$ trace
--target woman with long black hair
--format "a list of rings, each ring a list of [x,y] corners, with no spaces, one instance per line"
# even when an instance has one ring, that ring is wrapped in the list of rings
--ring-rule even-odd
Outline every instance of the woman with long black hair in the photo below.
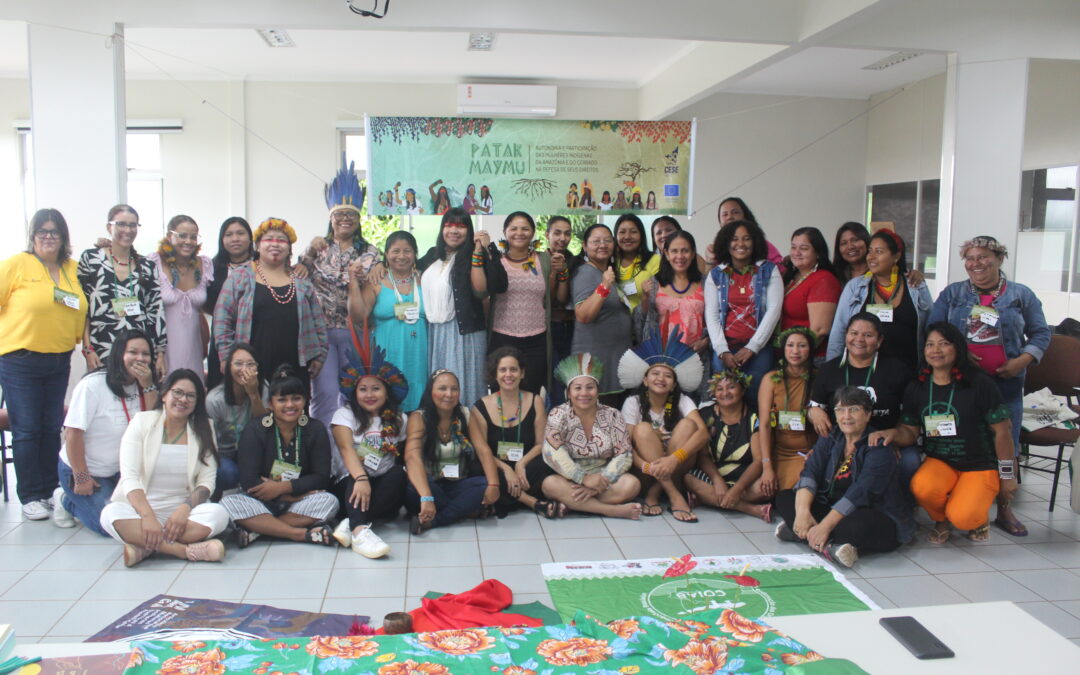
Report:
[[[206,289],[207,296],[203,308],[203,312],[213,317],[218,298],[226,280],[233,270],[249,263],[254,257],[252,230],[248,222],[243,217],[233,216],[224,220],[219,230],[217,254],[212,258],[213,272],[213,279]],[[211,325],[211,338],[207,359],[207,389],[212,390],[221,383],[223,374],[220,360],[213,335],[213,329]]]
[[[791,250],[786,271],[783,275],[785,293],[781,317],[780,330],[785,331],[793,327],[808,327],[814,334],[818,343],[812,346],[814,356],[824,360],[828,340],[841,290],[830,260],[827,243],[819,229],[812,227],[803,227],[796,229],[791,238]]]

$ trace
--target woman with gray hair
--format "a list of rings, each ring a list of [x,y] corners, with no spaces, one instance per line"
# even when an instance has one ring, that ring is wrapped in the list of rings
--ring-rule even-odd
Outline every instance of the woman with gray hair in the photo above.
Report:
[[[867,438],[873,403],[868,393],[854,386],[844,386],[835,393],[833,405],[837,423],[831,434],[818,439],[794,489],[779,492],[776,497],[776,510],[782,518],[775,531],[778,539],[795,542],[805,540],[809,546],[827,559],[851,568],[861,553],[892,551],[911,539],[915,528],[909,501],[904,497],[897,478],[897,460],[893,447],[885,444],[869,445]]]
[[[1019,435],[1021,426],[1025,371],[1028,366],[1041,360],[1050,343],[1051,331],[1046,322],[1040,300],[1030,288],[1007,278],[1000,268],[1008,254],[1006,247],[990,236],[979,236],[960,244],[960,254],[968,279],[950,284],[939,294],[926,324],[945,321],[959,329],[964,336],[973,361],[993,379],[1009,412],[1012,425],[1014,455],[1019,453]],[[997,517],[993,523],[1012,536],[1027,536],[1027,529],[1014,514],[1008,500],[999,496]]]

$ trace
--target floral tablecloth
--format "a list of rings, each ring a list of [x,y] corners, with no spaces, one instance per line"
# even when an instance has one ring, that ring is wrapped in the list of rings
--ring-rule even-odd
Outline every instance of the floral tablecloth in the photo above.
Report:
[[[127,675],[222,675],[227,672],[260,675],[318,675],[340,673],[367,675],[568,675],[572,674],[609,675],[666,672],[706,675],[721,673],[751,673],[769,675],[784,672],[791,666],[822,660],[823,656],[774,629],[726,609],[699,614],[690,619],[666,622],[650,617],[631,617],[602,624],[580,611],[572,624],[539,627],[473,628],[390,636],[360,636],[254,640],[166,642],[135,642]]]

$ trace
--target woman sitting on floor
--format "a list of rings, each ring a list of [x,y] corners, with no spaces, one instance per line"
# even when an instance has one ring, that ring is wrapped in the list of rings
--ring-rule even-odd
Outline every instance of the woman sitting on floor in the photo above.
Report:
[[[547,417],[542,398],[533,393],[520,390],[526,370],[521,352],[516,347],[504,346],[491,351],[486,362],[487,383],[496,389],[496,393],[487,395],[476,402],[469,416],[470,439],[477,451],[494,455],[500,479],[500,497],[495,505],[496,513],[501,517],[520,504],[550,519],[565,514],[565,506],[558,502],[542,499],[541,484],[553,471],[541,460],[542,440]]]
[[[223,383],[211,389],[207,397],[207,410],[214,425],[219,456],[219,466],[217,480],[217,488],[219,492],[233,488],[239,484],[240,472],[236,457],[240,438],[245,428],[251,420],[261,418],[267,413],[266,383],[259,378],[259,365],[254,356],[254,348],[246,343],[238,342],[231,347],[222,368]]]
[[[141,329],[124,329],[116,337],[106,361],[106,367],[87,374],[75,387],[64,423],[64,444],[59,454],[58,473],[60,485],[54,493],[53,523],[60,527],[74,527],[76,518],[89,529],[103,536],[109,536],[99,521],[101,512],[112,496],[120,477],[119,447],[132,415],[157,405],[158,393],[154,380],[154,353],[150,339]]]
[[[645,516],[661,515],[660,500],[662,490],[670,502],[669,510],[677,521],[693,523],[698,521],[685,497],[682,482],[683,474],[696,463],[695,456],[708,440],[708,431],[693,401],[679,390],[694,392],[700,386],[703,369],[702,362],[692,348],[682,342],[677,328],[664,338],[654,335],[635,348],[628,350],[620,360],[618,371],[621,385],[637,392],[623,403],[622,415],[632,438],[635,463],[641,471],[645,487],[645,501],[642,511]]]
[[[559,364],[555,374],[567,386],[567,402],[552,410],[546,427],[543,451],[544,460],[557,473],[543,480],[542,488],[544,495],[578,511],[638,520],[642,511],[641,504],[633,502],[640,492],[640,481],[628,473],[633,457],[631,441],[621,413],[613,408],[599,403],[599,384],[602,378],[603,365],[587,353],[569,356]]]
[[[337,498],[329,492],[331,468],[329,434],[321,422],[306,415],[305,408],[308,401],[307,388],[290,364],[283,364],[274,372],[269,386],[270,412],[256,424],[248,424],[241,437],[238,452],[242,493],[225,496],[221,502],[236,525],[239,546],[244,549],[261,534],[333,547],[335,541],[326,521],[337,513],[339,506]]]
[[[407,398],[409,386],[402,372],[385,358],[385,351],[370,342],[369,336],[354,341],[354,349],[346,350],[340,388],[347,401],[333,416],[331,428],[341,458],[340,469],[335,470],[336,481],[332,490],[344,505],[347,515],[333,533],[338,542],[363,556],[374,559],[390,554],[390,547],[372,531],[373,520],[396,517],[403,503],[406,480],[405,472],[398,460],[405,438],[406,420],[399,403]]]
[[[460,405],[460,385],[456,374],[446,370],[437,370],[429,379],[421,399],[420,408],[409,416],[405,460],[409,482],[406,488],[406,508],[413,514],[410,527],[412,533],[421,534],[431,528],[450,525],[472,514],[479,514],[498,500],[500,492],[496,465],[489,451],[475,448],[467,436],[468,411]]]
[[[968,538],[977,542],[989,541],[988,513],[995,498],[1010,500],[1017,489],[1016,471],[1009,411],[992,379],[969,360],[968,344],[960,330],[945,321],[928,325],[923,352],[925,365],[905,393],[900,422],[896,429],[881,432],[872,438],[901,447],[912,445],[921,433],[926,457],[910,481],[911,494],[936,523],[928,541],[934,544],[945,544],[953,527],[969,531]]]
[[[762,491],[770,498],[779,490],[792,489],[800,476],[806,457],[817,439],[815,431],[808,425],[806,411],[813,382],[812,347],[815,341],[814,333],[806,327],[794,327],[782,332],[776,340],[781,356],[778,369],[766,374],[758,393],[758,414],[769,412],[769,424],[759,427],[763,463]]]
[[[699,409],[710,435],[706,451],[698,453],[696,467],[686,474],[685,484],[701,503],[723,509],[736,510],[761,518],[766,522],[772,522],[772,507],[761,488],[763,465],[759,444],[759,417],[745,397],[750,385],[750,376],[736,369],[729,369],[716,374],[710,379],[709,390],[714,402]]]
[[[874,406],[868,392],[853,386],[844,386],[836,392],[833,403],[837,423],[830,435],[818,439],[794,489],[781,491],[776,498],[776,509],[783,519],[774,533],[783,541],[806,541],[811,548],[830,560],[851,568],[861,553],[892,551],[911,539],[915,527],[909,503],[902,493],[898,478],[896,453],[891,445],[871,442],[868,436],[870,419]]]
[[[101,512],[100,523],[107,533],[124,544],[123,560],[126,567],[133,566],[156,551],[191,561],[220,561],[224,555],[224,544],[214,537],[228,526],[228,514],[222,506],[208,501],[215,488],[217,464],[212,426],[205,408],[205,395],[200,376],[186,368],[171,372],[161,386],[162,396],[155,410],[135,414],[122,438],[120,446],[120,479],[111,501]]]

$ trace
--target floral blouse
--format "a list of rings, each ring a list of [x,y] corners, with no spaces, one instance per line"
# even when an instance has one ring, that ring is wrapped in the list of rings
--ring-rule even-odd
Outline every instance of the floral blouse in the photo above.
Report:
[[[632,461],[632,445],[622,414],[617,410],[605,405],[599,405],[591,437],[587,437],[580,419],[568,402],[553,409],[548,418],[543,449],[544,461],[562,476],[578,484],[589,474],[600,473],[612,483],[630,468]]]
[[[138,329],[143,331],[153,340],[155,353],[164,354],[167,344],[164,314],[156,266],[153,261],[132,251],[131,256],[136,270],[122,282],[118,281],[114,269],[109,248],[92,248],[82,252],[77,267],[77,276],[89,303],[89,323],[90,345],[102,360],[107,356],[117,335],[124,329]],[[114,309],[112,300],[126,297],[137,297],[142,312],[136,315],[120,317]]]
[[[380,261],[380,254],[377,248],[369,244],[361,252],[351,246],[345,249],[339,246],[336,240],[331,239],[328,246],[312,259],[307,266],[311,269],[311,280],[315,288],[317,298],[325,314],[328,329],[348,329],[348,299],[349,267],[355,259],[360,259],[363,273],[367,274],[374,265]],[[304,259],[305,265],[310,261]]]

